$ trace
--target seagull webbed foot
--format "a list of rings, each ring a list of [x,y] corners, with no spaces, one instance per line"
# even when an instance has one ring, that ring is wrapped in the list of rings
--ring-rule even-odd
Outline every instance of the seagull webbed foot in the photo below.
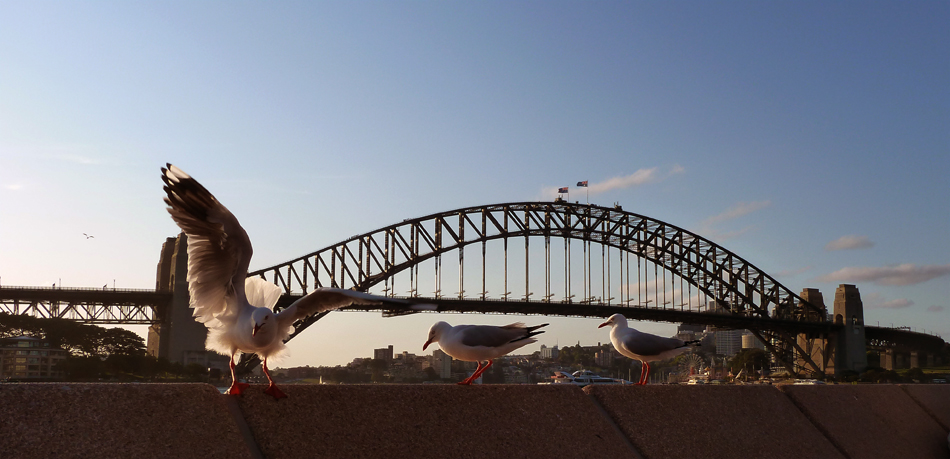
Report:
[[[232,395],[241,395],[245,389],[251,386],[247,383],[233,382],[229,389],[224,393]]]
[[[272,396],[276,399],[287,398],[287,395],[281,390],[275,384],[271,383],[264,392]]]

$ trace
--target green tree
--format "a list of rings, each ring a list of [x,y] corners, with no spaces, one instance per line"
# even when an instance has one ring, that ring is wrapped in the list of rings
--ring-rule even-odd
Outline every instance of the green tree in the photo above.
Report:
[[[769,363],[768,355],[764,350],[753,348],[743,349],[734,356],[730,362],[730,369],[734,375],[738,375],[740,371],[745,370],[745,375],[751,375],[763,368],[768,367]]]
[[[910,381],[923,382],[927,378],[925,374],[921,368],[915,367],[909,369],[905,371],[903,376],[905,380]]]

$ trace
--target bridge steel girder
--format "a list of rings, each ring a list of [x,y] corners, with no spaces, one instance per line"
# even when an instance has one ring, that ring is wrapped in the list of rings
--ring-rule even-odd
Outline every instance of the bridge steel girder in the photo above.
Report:
[[[59,288],[17,287],[0,287],[0,312],[29,315],[44,318],[62,318],[90,324],[138,324],[149,325],[158,323],[171,302],[171,293],[151,290]]]
[[[766,324],[774,320],[796,329],[807,329],[824,334],[831,332],[824,308],[811,304],[748,261],[719,245],[683,228],[622,209],[556,201],[552,202],[517,202],[463,208],[410,219],[347,239],[339,243],[280,264],[250,272],[281,287],[287,295],[304,294],[314,287],[350,288],[365,291],[393,276],[449,252],[474,244],[490,241],[523,238],[538,237],[586,241],[617,249],[653,263],[681,278],[721,305],[727,306],[735,322],[764,334],[764,339],[776,342],[777,352],[802,351],[793,337]],[[567,297],[564,302],[551,301],[550,293],[541,303],[525,302],[518,308],[540,314],[556,314],[552,308],[571,305],[591,308],[589,313],[576,311],[566,315],[598,316],[597,309],[622,312],[632,318],[677,321],[673,319],[650,319],[656,315],[645,311],[666,309],[625,307],[610,302],[595,307],[592,295],[579,304]],[[459,299],[470,310],[488,312],[496,302],[511,304],[507,291],[501,299],[487,298],[484,288],[478,300],[466,299],[460,286]],[[292,338],[324,315],[319,315],[297,322]],[[438,286],[434,302],[443,299]],[[810,362],[810,372],[820,372],[817,366]],[[686,314],[689,320],[701,318]]]

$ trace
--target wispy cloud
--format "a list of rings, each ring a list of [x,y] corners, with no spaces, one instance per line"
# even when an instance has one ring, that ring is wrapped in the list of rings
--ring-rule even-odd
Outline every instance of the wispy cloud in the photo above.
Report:
[[[678,164],[671,167],[669,171],[665,173],[660,173],[659,168],[641,169],[629,175],[611,178],[601,182],[597,182],[589,184],[589,192],[592,194],[598,194],[619,189],[624,189],[662,181],[674,175],[680,174],[685,172],[684,168]]]
[[[886,309],[903,309],[911,306],[915,303],[908,299],[895,299],[878,304],[873,306]]]
[[[753,226],[748,226],[739,230],[729,231],[721,231],[708,227],[703,228],[700,232],[701,235],[709,239],[713,239],[719,241],[723,241],[736,238],[751,231],[756,227]]]
[[[912,300],[906,299],[894,299],[892,300],[879,293],[872,293],[865,296],[862,302],[867,309],[905,309],[915,304]]]
[[[772,201],[766,199],[765,201],[741,202],[721,213],[708,218],[701,223],[701,227],[709,227],[715,224],[741,217],[770,206]]]
[[[809,266],[797,269],[780,271],[775,274],[776,277],[792,277],[797,276],[806,272],[812,269],[812,266]]]
[[[646,169],[640,169],[629,175],[614,177],[599,182],[589,181],[586,191],[591,195],[601,194],[609,191],[637,187],[649,184],[662,182],[672,176],[684,173],[686,169],[677,164],[671,167],[667,172],[663,172],[657,167]],[[557,191],[559,187],[544,187],[541,193],[545,198],[552,198],[558,195]],[[579,192],[584,189],[581,187],[569,186],[575,192]]]
[[[846,267],[818,278],[819,281],[828,282],[871,282],[877,285],[888,286],[904,286],[917,284],[950,274],[950,264],[942,265],[917,266],[913,264],[901,264],[896,266],[882,267]]]
[[[830,242],[825,246],[825,250],[829,251],[846,250],[864,249],[873,247],[875,244],[866,236],[852,235],[848,235]]]
[[[736,230],[726,231],[715,228],[715,225],[745,216],[752,213],[770,206],[772,201],[767,200],[763,201],[743,202],[738,203],[721,213],[707,218],[700,223],[696,232],[709,239],[722,241],[735,238],[747,233],[755,229],[754,225],[749,226]]]
[[[5,189],[11,191],[19,191],[23,189],[24,189],[24,185],[19,183],[14,183],[10,184],[7,184],[2,187]]]
[[[937,305],[932,305],[927,308],[928,313],[929,312],[942,312],[946,309],[945,306]]]

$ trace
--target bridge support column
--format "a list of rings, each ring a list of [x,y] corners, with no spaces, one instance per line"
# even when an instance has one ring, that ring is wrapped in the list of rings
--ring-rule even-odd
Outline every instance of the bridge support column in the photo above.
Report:
[[[889,348],[880,353],[880,367],[886,370],[895,370],[897,367],[895,359],[895,352],[893,348]]]
[[[187,255],[187,237],[182,233],[176,238],[167,238],[163,245],[157,273],[156,290],[173,292],[172,304],[166,310],[159,324],[151,326],[148,333],[147,350],[150,355],[160,358],[165,358],[174,363],[188,364],[197,363],[207,368],[209,366],[207,353],[205,349],[206,327],[202,324],[195,321],[192,314],[193,310],[190,306],[187,277],[188,260]]]
[[[798,335],[798,345],[807,355],[798,355],[796,359],[796,365],[820,373],[827,374],[835,370],[834,352],[835,340],[830,340],[826,333],[816,334],[807,334],[803,333]],[[802,292],[800,296],[804,300],[816,306],[820,307],[822,311],[826,310],[821,292],[817,289],[806,288]],[[810,368],[809,360],[818,368]]]
[[[836,290],[834,304],[834,324],[843,325],[843,329],[838,332],[835,349],[835,373],[838,377],[845,371],[850,371],[861,373],[865,371],[868,365],[863,312],[863,306],[858,289],[854,285],[840,284]]]
[[[920,368],[919,359],[919,353],[916,351],[911,351],[910,353],[910,357],[909,368]]]

